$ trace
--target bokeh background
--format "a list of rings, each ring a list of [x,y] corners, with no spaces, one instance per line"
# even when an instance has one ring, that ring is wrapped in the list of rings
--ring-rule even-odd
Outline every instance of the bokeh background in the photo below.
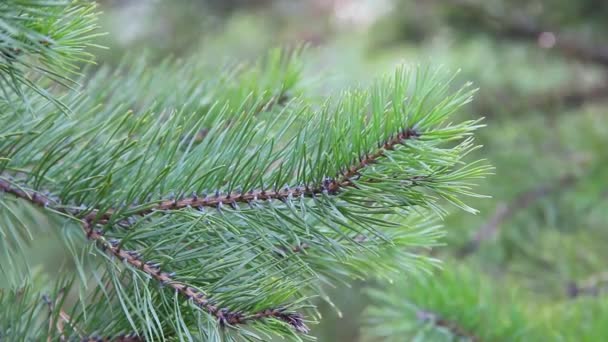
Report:
[[[109,33],[98,42],[110,48],[96,51],[98,65],[118,66],[121,62],[143,55],[153,64],[167,59],[194,56],[223,67],[231,60],[256,59],[270,48],[308,46],[304,56],[306,86],[319,96],[327,96],[350,85],[366,82],[400,64],[439,66],[458,72],[454,85],[461,85],[469,81],[479,88],[475,101],[459,114],[459,119],[485,117],[486,127],[479,132],[478,141],[485,147],[474,156],[486,158],[496,167],[495,175],[484,180],[477,190],[493,198],[469,201],[480,213],[474,216],[456,210],[444,218],[446,235],[442,244],[429,253],[444,261],[444,269],[466,270],[467,274],[481,275],[496,295],[517,287],[528,312],[552,312],[554,307],[567,308],[558,312],[573,340],[584,339],[586,326],[585,307],[601,299],[608,286],[608,39],[608,1],[598,0],[299,0],[187,0],[165,1],[143,0],[100,0],[103,29]],[[371,302],[362,287],[378,285],[353,281],[350,285],[327,289],[336,306],[320,301],[324,319],[313,331],[320,341],[362,341],[363,313]],[[409,290],[403,288],[405,301]]]

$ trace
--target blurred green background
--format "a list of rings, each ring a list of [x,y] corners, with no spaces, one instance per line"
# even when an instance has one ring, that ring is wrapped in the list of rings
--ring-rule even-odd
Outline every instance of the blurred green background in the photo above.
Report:
[[[444,268],[482,276],[497,297],[516,288],[525,311],[551,317],[557,328],[570,331],[565,340],[594,340],[598,335],[595,325],[586,321],[585,310],[596,303],[608,287],[608,219],[608,38],[608,1],[545,0],[541,1],[389,0],[310,0],[306,1],[240,0],[186,0],[166,1],[144,0],[100,1],[103,29],[109,33],[98,42],[110,48],[96,51],[98,65],[118,66],[123,61],[143,55],[159,63],[165,58],[194,56],[222,68],[231,60],[254,59],[275,46],[309,46],[304,58],[306,86],[319,96],[327,96],[352,84],[364,83],[402,63],[441,66],[458,72],[455,86],[471,80],[480,89],[473,104],[459,115],[463,118],[485,117],[486,126],[476,138],[485,147],[476,153],[496,167],[495,175],[484,180],[477,190],[493,197],[469,202],[481,212],[476,217],[456,210],[445,217],[445,244],[428,252],[445,262]],[[320,341],[345,341],[376,340],[362,337],[363,313],[370,302],[362,287],[379,285],[355,281],[351,285],[327,289],[336,307],[322,301],[323,320],[313,331]],[[495,301],[493,305],[512,305],[507,301]],[[407,282],[402,289],[406,300]]]

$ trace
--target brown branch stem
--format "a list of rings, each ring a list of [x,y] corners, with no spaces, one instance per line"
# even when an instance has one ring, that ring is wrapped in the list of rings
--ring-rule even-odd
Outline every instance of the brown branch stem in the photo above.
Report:
[[[269,318],[277,319],[288,324],[298,332],[307,333],[310,329],[305,325],[302,314],[289,311],[283,308],[269,308],[253,313],[234,312],[213,303],[211,299],[200,290],[181,282],[175,280],[175,273],[161,270],[157,263],[142,260],[141,256],[138,252],[126,250],[121,247],[120,241],[113,239],[109,240],[105,238],[101,229],[95,229],[95,223],[86,218],[80,221],[88,239],[97,243],[101,249],[121,260],[132,267],[138,269],[157,281],[175,290],[196,305],[216,317],[221,325],[241,325],[253,321]],[[35,191],[24,190],[3,179],[0,179],[0,191],[11,194],[38,206],[49,207],[49,198]],[[65,209],[57,209],[58,211],[69,214]],[[137,341],[132,339],[123,339],[123,341]]]
[[[406,128],[388,139],[373,152],[359,157],[357,161],[332,178],[326,178],[322,183],[312,187],[307,185],[303,186],[289,187],[282,189],[256,189],[245,193],[237,192],[223,194],[218,191],[213,195],[206,195],[199,196],[195,194],[189,197],[178,199],[163,200],[153,206],[138,210],[133,210],[129,215],[134,216],[142,216],[157,211],[178,210],[188,208],[221,208],[225,206],[233,207],[239,204],[247,204],[258,201],[279,200],[302,197],[314,197],[325,193],[335,195],[342,189],[355,186],[351,179],[360,173],[367,166],[375,163],[384,156],[387,151],[394,150],[396,146],[404,144],[404,141],[418,138],[421,134],[414,129]],[[58,205],[51,198],[34,191],[28,191],[15,186],[9,182],[0,178],[0,191],[6,192],[25,199],[40,206]],[[89,212],[84,218],[85,221],[107,223],[117,209],[111,209],[102,213],[96,209],[86,208],[88,209],[72,209],[72,214],[76,215],[85,210]],[[60,211],[67,212],[65,208]],[[413,177],[417,180],[421,177]]]
[[[376,162],[385,155],[387,151],[392,150],[397,146],[403,144],[405,140],[414,139],[420,136],[420,133],[412,129],[408,128],[393,136],[372,153],[361,156],[359,160],[334,177],[325,179],[322,183],[313,187],[305,186],[287,187],[283,189],[277,189],[267,190],[263,189],[253,190],[245,193],[235,192],[224,194],[217,192],[213,195],[205,195],[199,196],[195,194],[186,198],[166,200],[162,201],[151,208],[135,211],[132,215],[145,215],[157,211],[178,210],[186,208],[221,208],[225,206],[235,206],[239,204],[247,204],[258,201],[279,200],[285,200],[289,198],[312,197],[325,193],[334,195],[344,188],[353,187],[352,178],[356,176],[367,166]],[[85,218],[90,221],[97,220],[107,222],[115,211],[110,209],[101,215],[98,210],[93,210]]]
[[[289,312],[283,309],[279,308],[266,309],[252,314],[245,314],[241,312],[234,312],[226,308],[222,308],[213,302],[203,291],[176,280],[174,272],[163,271],[158,263],[154,263],[149,261],[144,261],[138,252],[122,249],[120,241],[114,239],[108,240],[103,236],[100,230],[96,230],[91,222],[83,221],[83,226],[89,239],[98,242],[101,248],[133,267],[142,271],[160,283],[175,290],[194,304],[217,318],[221,325],[234,325],[245,324],[250,321],[268,318],[275,318],[290,324],[296,331],[305,333],[309,331],[304,323],[301,314]]]
[[[453,335],[457,337],[463,338],[467,338],[473,342],[482,342],[477,336],[470,332],[465,329],[455,322],[448,320],[433,312],[425,310],[419,310],[415,313],[418,319],[423,322],[429,322],[435,326],[443,328],[449,331]]]
[[[578,282],[574,281],[568,284],[567,289],[567,294],[569,298],[574,298],[585,295],[596,296],[601,292],[608,290],[608,272],[601,272],[590,277],[584,280]]]
[[[136,334],[119,334],[121,335],[103,337],[94,335],[83,338],[80,342],[145,342],[144,338]]]
[[[248,314],[240,312],[234,312],[215,304],[202,291],[187,284],[177,281],[173,272],[163,271],[157,263],[142,260],[141,256],[138,252],[126,250],[121,247],[120,241],[114,239],[108,240],[104,237],[101,229],[96,229],[94,225],[107,223],[116,211],[110,210],[103,213],[96,209],[89,210],[89,214],[80,221],[88,239],[96,242],[102,249],[126,263],[132,267],[142,271],[155,280],[173,289],[202,309],[215,316],[222,325],[232,325],[245,324],[251,321],[269,318],[275,318],[288,324],[299,332],[305,333],[309,330],[303,321],[303,317],[298,313],[290,312],[283,308],[271,308]],[[313,197],[320,194],[337,194],[341,189],[354,186],[352,178],[358,175],[366,167],[384,156],[387,151],[393,150],[397,146],[403,144],[405,140],[418,138],[420,134],[413,129],[407,128],[391,137],[372,153],[361,156],[359,160],[332,179],[328,178],[315,187],[304,186],[279,190],[255,190],[245,193],[215,194],[215,196],[197,196],[176,200],[165,200],[153,207],[137,211],[131,215],[143,215],[156,211],[177,210],[189,207],[205,207],[220,208],[224,205],[234,206],[240,203],[250,203],[256,201],[275,200],[285,200],[289,198],[304,197]],[[63,207],[36,191],[26,190],[18,187],[6,180],[0,178],[0,191],[12,194],[33,204],[44,207],[50,207],[61,212],[76,216],[79,212]],[[309,246],[302,245],[293,248],[292,252],[301,252]]]

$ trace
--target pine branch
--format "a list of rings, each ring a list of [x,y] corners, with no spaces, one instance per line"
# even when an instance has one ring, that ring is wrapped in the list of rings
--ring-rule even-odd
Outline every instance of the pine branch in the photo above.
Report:
[[[115,239],[107,240],[100,229],[96,229],[94,223],[85,218],[81,223],[88,239],[96,243],[102,250],[107,252],[133,267],[145,273],[156,281],[173,289],[202,309],[208,312],[216,317],[221,326],[243,325],[253,321],[271,318],[277,319],[288,324],[298,332],[306,333],[310,330],[304,323],[302,314],[290,312],[283,308],[269,308],[253,313],[234,312],[217,304],[200,290],[174,279],[175,273],[161,270],[158,263],[143,260],[139,252],[121,249],[121,242]],[[5,180],[0,179],[0,190],[39,206],[47,208],[50,202],[48,197],[35,191],[27,191],[16,186]],[[70,214],[67,210],[56,204],[53,209],[66,214]]]
[[[273,318],[280,320],[288,324],[298,332],[305,333],[309,331],[308,327],[304,324],[302,316],[298,313],[289,312],[281,308],[275,308],[265,309],[255,313],[249,314],[238,312],[233,312],[226,308],[222,308],[200,290],[176,280],[174,272],[163,271],[158,263],[143,260],[139,252],[121,249],[121,242],[117,240],[106,240],[100,230],[96,230],[90,222],[84,221],[83,225],[87,234],[88,239],[95,241],[101,244],[101,249],[105,250],[131,266],[142,271],[160,283],[173,289],[202,309],[205,310],[217,318],[221,326],[232,325],[246,324],[252,321]]]
[[[91,40],[100,35],[97,31],[96,3],[77,0],[34,0],[30,1],[6,0],[0,3],[0,33],[2,37],[0,41],[0,98],[10,102],[17,96],[26,106],[31,100],[30,94],[26,95],[25,89],[33,90],[36,94],[53,103],[66,112],[68,107],[48,91],[53,84],[59,84],[72,89],[76,83],[69,77],[77,74],[81,64],[91,62],[94,58],[86,49],[96,46]]]
[[[252,331],[293,337],[308,330],[299,312],[307,307],[309,293],[319,291],[315,280],[331,282],[374,274],[382,277],[427,267],[434,262],[409,252],[408,248],[434,245],[441,232],[422,211],[430,209],[441,215],[441,200],[473,213],[458,196],[473,196],[471,180],[485,176],[491,170],[483,163],[465,163],[462,158],[477,148],[470,137],[479,126],[478,120],[450,124],[446,118],[471,100],[472,92],[466,89],[444,96],[450,84],[427,70],[418,68],[414,74],[399,70],[394,77],[381,80],[368,90],[347,91],[336,102],[318,106],[294,100],[280,110],[254,115],[269,98],[254,86],[254,99],[234,88],[234,98],[224,98],[217,104],[196,100],[201,88],[197,82],[187,85],[181,95],[189,110],[156,114],[154,110],[175,106],[175,98],[161,93],[161,103],[135,115],[121,109],[123,99],[132,107],[145,106],[153,99],[134,100],[114,88],[131,89],[111,77],[92,80],[95,95],[83,100],[76,97],[73,108],[83,114],[77,118],[66,117],[41,105],[41,113],[30,123],[8,111],[9,126],[1,129],[0,150],[6,151],[0,170],[20,180],[1,179],[0,190],[67,217],[83,227],[91,249],[104,250],[105,272],[96,279],[101,287],[113,289],[100,294],[125,313],[125,319],[93,330],[112,335],[126,326],[151,340],[167,335],[185,337],[191,332],[213,339],[223,326],[235,327],[227,334],[244,335]],[[79,245],[69,241],[70,251],[80,266]],[[99,305],[100,296],[90,304],[101,316],[109,310]],[[196,145],[196,133],[208,126],[205,138]],[[82,314],[75,319],[94,324]],[[166,199],[167,192],[177,193],[177,197]],[[197,117],[190,115],[195,108],[202,113]],[[204,330],[197,319],[209,322]],[[223,93],[210,85],[214,95]],[[115,267],[120,259],[127,267]],[[205,196],[205,189],[218,189]],[[156,283],[170,291],[156,289]],[[160,317],[156,323],[146,317]],[[43,197],[41,189],[51,193]]]
[[[240,203],[248,204],[259,201],[279,200],[283,201],[292,198],[307,197],[311,198],[323,194],[335,195],[342,189],[356,186],[352,178],[358,175],[367,166],[375,163],[384,156],[387,151],[393,150],[396,146],[404,144],[405,140],[420,138],[420,133],[413,129],[407,128],[393,136],[385,142],[380,144],[381,147],[372,153],[361,156],[356,164],[345,167],[343,172],[333,178],[327,178],[320,184],[313,186],[304,186],[286,187],[280,190],[274,189],[267,190],[263,189],[253,190],[246,193],[237,192],[222,194],[218,191],[213,195],[204,194],[198,195],[194,193],[189,198],[172,199],[166,200],[153,207],[140,210],[134,209],[131,215],[145,215],[157,211],[163,211],[178,210],[186,208],[200,208],[206,207],[220,209],[225,206],[230,206],[234,208]],[[104,222],[108,222],[115,211],[112,209],[101,214],[98,210],[93,210],[87,215],[86,220],[100,220]],[[415,185],[417,181],[425,180],[425,176],[415,176],[410,178],[411,184]]]
[[[245,324],[250,321],[268,318],[275,318],[287,323],[299,332],[306,333],[309,329],[303,322],[301,314],[288,312],[281,308],[266,309],[256,313],[246,314],[239,312],[233,312],[215,305],[199,290],[182,283],[174,281],[174,273],[161,270],[156,263],[142,260],[138,252],[121,249],[119,241],[114,239],[106,241],[101,231],[93,228],[93,221],[101,217],[101,223],[105,223],[111,219],[112,209],[99,216],[99,210],[93,209],[82,221],[88,240],[99,241],[102,249],[108,251],[119,259],[144,272],[157,281],[174,289],[186,298],[191,300],[198,306],[216,316],[221,325],[230,325]],[[375,163],[380,159],[384,157],[386,152],[392,150],[398,145],[404,144],[404,141],[420,137],[420,133],[408,128],[397,134],[380,145],[381,147],[374,152],[360,157],[358,162],[346,168],[344,172],[332,179],[327,179],[320,185],[313,187],[297,187],[293,189],[252,191],[246,194],[237,193],[225,195],[217,194],[213,197],[205,196],[201,198],[195,195],[188,199],[164,201],[154,208],[134,213],[138,215],[145,215],[155,211],[177,210],[192,207],[210,207],[219,209],[224,205],[234,206],[238,203],[249,203],[253,201],[282,200],[300,197],[313,197],[320,194],[330,194],[334,195],[344,188],[356,186],[351,179],[360,173],[367,166]],[[51,200],[49,196],[43,195],[35,191],[27,191],[13,185],[6,180],[0,179],[0,190],[27,200],[34,204],[47,208],[53,202],[52,209],[72,214],[78,214],[80,210],[69,210]],[[292,252],[300,252],[309,247],[306,243],[292,248]],[[426,177],[416,176],[411,179],[413,185]],[[360,236],[353,239],[359,243],[364,241],[366,237]]]
[[[514,286],[496,286],[492,284],[493,279],[487,278],[480,272],[462,264],[447,264],[444,269],[433,274],[398,278],[394,284],[367,288],[366,293],[372,301],[365,312],[366,322],[364,333],[374,340],[393,342],[417,339],[426,341],[447,340],[496,341],[510,340],[524,332],[526,337],[533,336],[531,332],[538,323],[526,315],[527,311],[520,301],[522,297]]]
[[[220,209],[225,206],[235,207],[239,203],[249,204],[254,201],[285,200],[292,198],[307,197],[311,198],[323,194],[336,195],[339,191],[349,187],[357,187],[351,178],[358,176],[363,169],[384,157],[386,152],[394,150],[396,146],[402,145],[408,140],[419,138],[422,134],[411,128],[406,128],[381,144],[379,148],[372,153],[360,156],[357,163],[344,167],[344,171],[332,178],[326,178],[323,183],[313,186],[304,186],[286,187],[280,190],[273,189],[269,190],[262,189],[252,190],[246,193],[237,192],[222,194],[218,191],[213,195],[203,194],[199,196],[195,193],[187,198],[165,200],[150,208],[142,209],[133,209],[130,214],[143,216],[156,211],[163,211],[178,210],[186,208],[201,208],[206,207]],[[24,198],[37,205],[45,207],[54,202],[50,197],[34,191],[28,192],[18,187],[12,185],[7,181],[0,179],[0,190]],[[70,210],[73,215],[85,211],[90,212],[84,219],[88,222],[99,220],[100,223],[107,223],[116,209],[111,209],[101,213],[98,209],[90,208],[81,209],[75,208]],[[413,176],[409,180],[413,186],[428,177],[425,176]]]
[[[272,318],[280,320],[288,324],[298,332],[305,333],[309,330],[302,320],[302,314],[289,312],[281,308],[264,309],[256,313],[247,314],[240,312],[234,312],[216,305],[202,292],[195,288],[174,280],[174,272],[162,271],[157,263],[142,260],[139,253],[122,249],[118,240],[106,240],[101,230],[94,228],[94,220],[101,218],[100,223],[107,223],[111,218],[113,210],[106,211],[103,215],[99,216],[99,210],[94,209],[81,221],[88,239],[97,242],[101,248],[137,269],[141,270],[157,281],[174,289],[187,299],[216,317],[221,325],[231,325],[246,324],[251,321]],[[398,145],[404,144],[405,140],[419,138],[421,134],[412,129],[405,129],[380,145],[381,147],[372,153],[361,156],[357,163],[345,168],[344,172],[332,179],[327,179],[321,184],[314,187],[297,187],[293,189],[252,191],[246,194],[239,194],[235,193],[224,195],[217,194],[213,197],[206,196],[199,198],[195,195],[187,199],[164,201],[154,208],[134,213],[138,215],[145,215],[155,211],[177,210],[190,207],[209,207],[221,209],[222,205],[234,206],[238,203],[249,203],[253,201],[283,200],[300,197],[312,197],[322,194],[329,194],[334,195],[344,188],[356,186],[352,178],[358,176],[363,169],[384,157],[386,152],[392,150]],[[48,196],[35,191],[27,191],[16,186],[5,180],[0,179],[0,190],[14,195],[42,207],[47,207],[71,215],[78,214],[79,210],[67,209],[54,201]],[[309,247],[306,243],[292,248],[292,252],[299,252]],[[412,177],[412,184],[425,178],[420,176]],[[356,237],[355,241],[362,242],[366,238]]]

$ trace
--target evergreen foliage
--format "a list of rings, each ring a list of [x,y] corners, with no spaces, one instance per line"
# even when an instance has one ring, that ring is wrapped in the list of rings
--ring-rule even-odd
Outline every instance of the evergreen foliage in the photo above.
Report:
[[[300,52],[275,50],[259,61],[220,71],[195,58],[168,60],[155,67],[144,60],[123,63],[116,71],[103,67],[77,79],[79,89],[53,87],[77,72],[76,66],[91,60],[85,49],[96,35],[94,6],[78,1],[10,1],[2,7],[3,51],[8,51],[0,74],[6,79],[0,114],[0,247],[4,290],[0,290],[0,337],[10,340],[99,340],[118,341],[199,340],[203,341],[266,340],[278,335],[295,341],[308,338],[309,325],[319,318],[312,299],[325,296],[323,286],[357,278],[388,277],[430,269],[437,261],[416,252],[435,245],[442,233],[435,220],[446,214],[447,204],[474,213],[463,197],[477,197],[472,184],[492,171],[483,161],[470,163],[466,157],[478,149],[471,136],[481,126],[479,118],[452,123],[452,115],[471,100],[474,90],[467,86],[455,91],[449,75],[424,68],[400,69],[367,87],[352,88],[335,97],[319,100],[301,86]],[[29,261],[28,245],[45,234],[51,229],[72,256],[71,265],[55,265],[48,280]],[[37,71],[51,79],[40,80]]]
[[[395,280],[395,285],[372,284],[366,292],[371,303],[363,313],[365,341],[433,340],[500,341],[597,341],[606,339],[606,228],[608,158],[605,147],[608,132],[605,117],[607,97],[605,59],[608,43],[602,36],[606,30],[605,1],[493,1],[455,0],[444,2],[400,1],[402,11],[394,11],[376,30],[387,30],[390,24],[407,48],[413,40],[419,43],[411,58],[434,55],[433,61],[462,66],[465,77],[479,82],[481,91],[474,105],[489,118],[488,128],[479,132],[478,139],[484,146],[483,153],[496,168],[496,175],[481,183],[481,192],[493,195],[493,201],[471,201],[482,214],[474,217],[451,212],[444,223],[449,227],[445,248],[435,248],[433,255],[448,262],[430,277]]]
[[[539,340],[534,335],[534,321],[525,316],[525,311],[514,299],[521,295],[512,288],[499,290],[473,271],[456,265],[446,265],[446,269],[432,276],[417,277],[393,284],[389,290],[370,289],[369,294],[376,306],[369,307],[367,313],[369,317],[367,334],[383,337],[388,341],[419,340],[442,341],[464,340],[477,341],[528,340]]]
[[[47,78],[56,83],[72,88],[75,84],[70,77],[77,73],[80,63],[90,61],[92,56],[85,48],[95,45],[91,41],[97,34],[95,3],[54,0],[50,1],[26,0],[7,0],[0,3],[0,97],[5,102],[12,101],[11,97],[18,96],[27,104],[33,95],[25,93],[24,86],[67,110],[57,98],[49,93],[49,83],[40,78]]]

